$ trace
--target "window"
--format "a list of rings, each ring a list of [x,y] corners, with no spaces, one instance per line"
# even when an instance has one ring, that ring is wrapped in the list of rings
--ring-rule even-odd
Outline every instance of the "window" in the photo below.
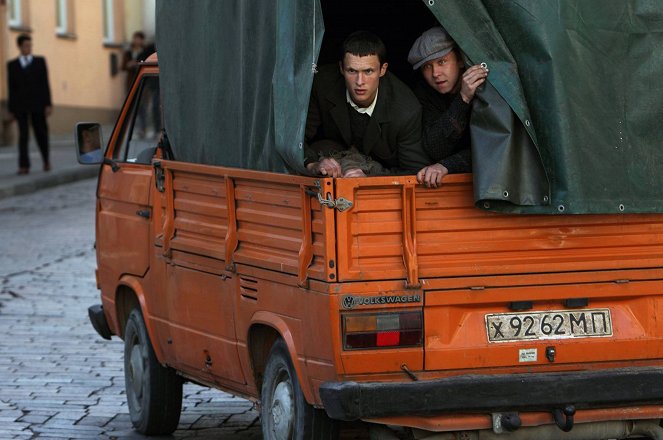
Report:
[[[56,0],[56,31],[57,35],[62,36],[72,36],[74,32],[72,24],[73,24],[73,17],[72,12],[71,0]]]
[[[24,25],[22,17],[22,0],[9,0],[9,25],[12,27],[21,27]]]
[[[123,162],[146,164],[150,164],[161,134],[161,112],[158,76],[147,76],[142,79],[139,92],[134,100],[131,113],[127,118],[122,135],[122,141],[118,145],[113,153],[114,159]]]
[[[114,43],[115,38],[114,25],[114,4],[113,0],[103,0],[103,35],[104,43]]]

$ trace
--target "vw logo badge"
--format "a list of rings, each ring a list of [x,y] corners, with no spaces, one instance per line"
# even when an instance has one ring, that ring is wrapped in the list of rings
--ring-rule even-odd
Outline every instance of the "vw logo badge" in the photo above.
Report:
[[[352,309],[355,305],[355,299],[353,296],[347,295],[349,296],[345,296],[342,301],[343,307],[343,308],[348,309]]]

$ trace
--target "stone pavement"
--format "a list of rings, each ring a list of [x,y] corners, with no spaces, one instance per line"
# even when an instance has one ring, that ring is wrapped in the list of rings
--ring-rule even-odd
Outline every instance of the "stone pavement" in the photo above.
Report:
[[[0,392],[0,439],[63,438],[92,439],[125,439],[144,438],[132,431],[124,394],[123,345],[119,339],[105,341],[94,332],[87,318],[87,306],[100,301],[94,279],[95,257],[93,246],[95,181],[89,180],[0,201],[0,242],[3,250],[0,256]],[[179,429],[172,438],[212,438],[222,434],[227,438],[261,439],[258,416],[251,402],[214,390],[187,384],[183,411]]]
[[[124,393],[123,344],[118,338],[106,342],[95,333],[87,319],[87,306],[100,302],[95,282],[94,222],[95,180],[90,179],[17,197],[11,197],[0,201],[0,439],[140,439],[144,437],[132,431]],[[177,431],[167,439],[211,439],[216,438],[250,440],[262,438],[258,414],[251,402],[220,391],[187,384],[180,423]],[[364,426],[350,426],[343,434],[344,439],[368,439]]]
[[[17,175],[18,165],[18,145],[0,145],[0,199],[16,195],[26,194],[41,189],[96,176],[98,172],[98,165],[78,165],[74,144],[73,126],[72,133],[65,135],[50,135],[50,159],[52,166],[52,170],[48,172],[42,171],[42,159],[31,132],[31,139],[29,148],[31,164],[30,175]],[[105,137],[110,134],[112,127],[103,127],[102,131]]]

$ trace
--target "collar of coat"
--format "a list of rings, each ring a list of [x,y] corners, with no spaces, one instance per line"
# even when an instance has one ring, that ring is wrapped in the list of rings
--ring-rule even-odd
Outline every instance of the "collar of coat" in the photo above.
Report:
[[[380,78],[379,91],[376,104],[364,136],[363,154],[369,154],[375,144],[380,137],[381,129],[381,125],[390,121],[390,107],[389,102],[391,98],[391,79],[390,74],[388,71],[384,76]],[[344,77],[339,73],[336,80],[325,97],[334,106],[330,109],[330,113],[343,137],[346,144],[350,146],[351,140],[351,136],[350,119],[348,111],[348,104],[346,98],[346,89]]]

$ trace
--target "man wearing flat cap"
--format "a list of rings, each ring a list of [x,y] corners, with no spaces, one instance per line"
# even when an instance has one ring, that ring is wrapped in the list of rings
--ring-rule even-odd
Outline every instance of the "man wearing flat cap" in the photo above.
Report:
[[[375,34],[365,31],[357,31],[348,36],[343,43],[339,56],[339,64],[322,67],[314,79],[305,131],[305,167],[313,174],[334,177],[360,177],[374,175],[416,173],[431,163],[421,147],[421,105],[408,87],[387,71],[386,49],[382,41]]]
[[[425,31],[414,43],[408,55],[408,60],[414,69],[421,71],[422,79],[413,89],[422,106],[422,123],[423,129],[422,144],[425,151],[435,163],[420,170],[417,175],[418,181],[430,187],[439,187],[444,176],[450,173],[462,173],[471,172],[471,156],[469,130],[471,103],[478,87],[485,82],[489,70],[478,64],[465,69],[460,53],[454,41],[443,28],[438,26]]]

